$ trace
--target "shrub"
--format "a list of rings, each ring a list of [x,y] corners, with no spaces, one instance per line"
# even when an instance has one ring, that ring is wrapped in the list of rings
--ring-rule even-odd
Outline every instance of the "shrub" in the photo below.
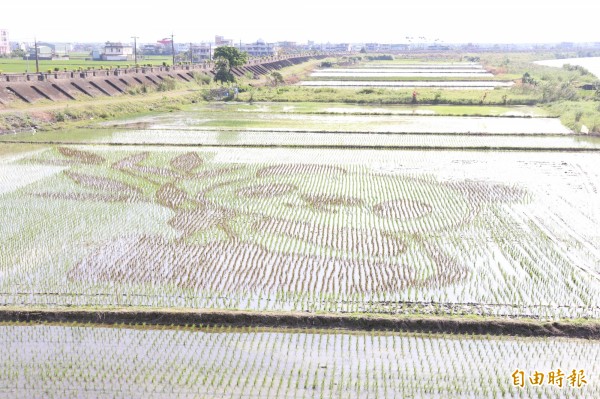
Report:
[[[575,71],[579,72],[581,76],[590,75],[591,73],[585,68],[579,65],[564,64],[562,68],[568,71]]]
[[[193,77],[197,84],[201,85],[210,84],[211,80],[211,77],[206,74],[202,73],[199,73],[194,71],[192,74]]]
[[[175,90],[177,87],[177,83],[174,78],[167,77],[165,79],[158,84],[157,89],[159,91],[168,91]]]
[[[394,60],[394,59],[393,55],[377,55],[375,56],[366,56],[366,59],[371,60]]]

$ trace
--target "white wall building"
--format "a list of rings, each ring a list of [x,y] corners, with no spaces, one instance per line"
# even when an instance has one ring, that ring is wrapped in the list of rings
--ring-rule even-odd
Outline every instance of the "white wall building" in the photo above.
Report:
[[[111,61],[129,61],[134,59],[134,53],[132,45],[126,45],[119,42],[106,42],[104,47],[104,51],[101,56],[102,60]]]
[[[10,54],[11,50],[9,40],[8,30],[4,29],[0,29],[0,55],[5,55]]]

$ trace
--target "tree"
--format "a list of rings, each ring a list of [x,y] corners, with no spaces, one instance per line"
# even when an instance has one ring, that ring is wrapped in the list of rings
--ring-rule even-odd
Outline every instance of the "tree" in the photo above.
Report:
[[[280,84],[284,83],[284,81],[283,77],[280,72],[276,71],[275,71],[271,73],[269,77],[270,83],[273,86],[277,86]]]
[[[521,78],[522,84],[526,84],[537,85],[537,83],[533,77],[528,73],[530,72],[525,72]]]
[[[236,77],[230,72],[231,68],[229,63],[227,59],[223,58],[217,58],[215,65],[215,75],[214,80],[221,83],[234,82]]]
[[[23,50],[19,48],[12,51],[11,56],[11,57],[16,58],[22,58],[26,56],[26,52]]]
[[[222,80],[217,78],[217,76],[220,72],[223,78],[233,78],[225,81],[236,81],[230,70],[235,67],[242,66],[248,61],[248,55],[246,52],[242,52],[233,47],[227,46],[223,46],[221,47],[217,47],[214,52],[214,56],[216,60],[215,71],[216,73],[215,80]],[[226,66],[221,62],[222,60],[227,62]]]

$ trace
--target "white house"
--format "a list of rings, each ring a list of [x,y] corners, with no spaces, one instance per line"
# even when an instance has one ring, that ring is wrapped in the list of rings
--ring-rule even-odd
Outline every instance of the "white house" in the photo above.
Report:
[[[4,29],[0,29],[0,55],[3,55],[10,54],[11,50],[9,41],[8,30]]]
[[[134,54],[133,47],[130,45],[123,44],[119,42],[106,42],[103,53],[101,55],[101,59],[107,61],[127,61],[134,60]]]

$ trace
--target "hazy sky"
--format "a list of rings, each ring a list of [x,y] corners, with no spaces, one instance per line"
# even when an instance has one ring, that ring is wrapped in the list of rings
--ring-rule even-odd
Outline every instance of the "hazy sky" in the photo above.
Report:
[[[130,36],[140,36],[139,42],[153,42],[174,33],[176,42],[196,42],[212,40],[216,33],[238,41],[250,42],[262,38],[267,41],[291,40],[303,43],[310,39],[319,42],[367,42],[398,43],[407,42],[406,37],[425,37],[431,41],[437,39],[441,42],[491,42],[504,43],[582,41],[600,41],[600,29],[594,26],[600,12],[600,2],[596,0],[541,1],[511,0],[423,0],[406,1],[400,0],[330,1],[320,0],[281,1],[277,0],[181,1],[155,1],[111,0],[89,1],[47,0],[2,0],[0,7],[0,28],[7,28],[12,41],[31,41],[34,36],[43,41],[84,42],[131,41]]]

